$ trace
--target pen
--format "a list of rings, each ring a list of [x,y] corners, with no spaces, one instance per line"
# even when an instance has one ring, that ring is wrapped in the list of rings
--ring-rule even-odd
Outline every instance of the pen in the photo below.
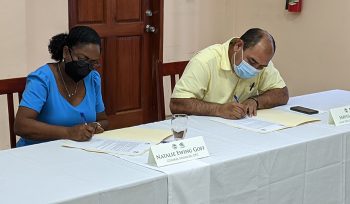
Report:
[[[250,91],[254,88],[255,84],[255,82],[253,82],[250,87]]]
[[[83,119],[84,124],[87,125],[87,121],[84,113],[81,112],[80,114],[82,119]]]
[[[239,102],[238,98],[235,94],[234,96],[234,99],[238,104]]]

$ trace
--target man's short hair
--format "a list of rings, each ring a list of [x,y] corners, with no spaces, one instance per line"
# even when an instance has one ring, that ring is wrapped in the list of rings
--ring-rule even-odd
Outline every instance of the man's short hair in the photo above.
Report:
[[[273,50],[275,53],[276,48],[275,41],[272,35],[271,35],[266,31],[262,29],[258,28],[252,28],[248,30],[239,38],[244,42],[244,44],[243,49],[245,50],[248,48],[253,47],[258,43],[259,43],[261,39],[265,36],[270,39],[271,42],[273,46]]]

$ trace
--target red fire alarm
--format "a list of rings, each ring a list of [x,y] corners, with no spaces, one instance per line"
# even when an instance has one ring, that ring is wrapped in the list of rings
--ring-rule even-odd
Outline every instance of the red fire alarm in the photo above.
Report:
[[[287,5],[289,13],[290,12],[301,12],[302,6],[302,0],[286,0],[288,1],[288,5]]]

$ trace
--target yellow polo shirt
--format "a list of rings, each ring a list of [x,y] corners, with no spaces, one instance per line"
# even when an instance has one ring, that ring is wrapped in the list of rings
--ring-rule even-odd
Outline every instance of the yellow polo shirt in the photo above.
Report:
[[[284,88],[286,85],[278,71],[271,62],[255,77],[248,79],[242,79],[238,77],[232,69],[231,66],[228,55],[229,44],[232,38],[223,44],[215,44],[197,53],[189,62],[182,76],[175,86],[172,96],[172,98],[196,98],[208,102],[218,103],[222,104],[234,101],[234,94],[238,97],[239,102],[243,102],[250,97],[260,94],[268,90],[276,88]]]

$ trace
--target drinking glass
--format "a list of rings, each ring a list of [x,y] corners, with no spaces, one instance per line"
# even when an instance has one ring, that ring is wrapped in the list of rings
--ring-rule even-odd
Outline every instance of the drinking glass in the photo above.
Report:
[[[184,138],[187,131],[188,116],[185,114],[173,114],[171,120],[171,126],[173,134],[175,140],[179,140]]]

